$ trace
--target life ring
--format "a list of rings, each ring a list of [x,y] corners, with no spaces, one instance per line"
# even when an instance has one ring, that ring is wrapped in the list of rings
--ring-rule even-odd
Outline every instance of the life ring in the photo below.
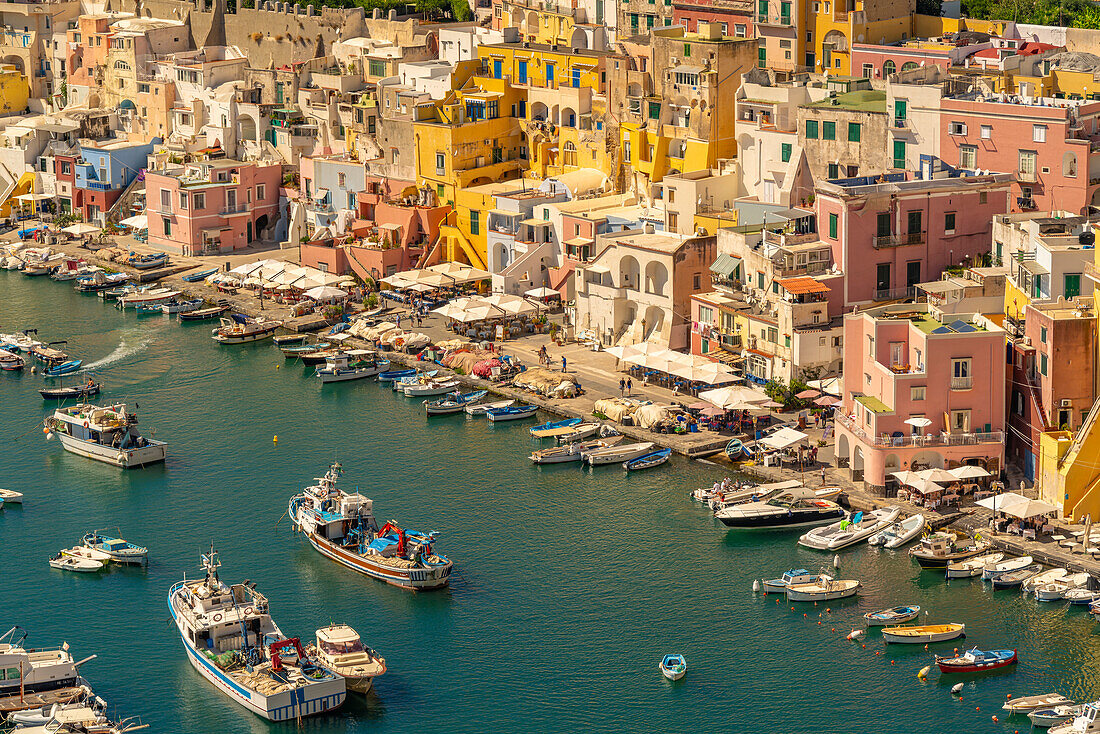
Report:
[[[212,618],[213,622],[218,623],[222,621],[222,614],[220,613],[216,613],[212,615]]]
[[[83,427],[86,429],[89,428],[89,423],[88,421],[84,421],[83,423]]]
[[[253,608],[249,606],[245,608],[243,612],[245,616],[250,616],[253,612]]]

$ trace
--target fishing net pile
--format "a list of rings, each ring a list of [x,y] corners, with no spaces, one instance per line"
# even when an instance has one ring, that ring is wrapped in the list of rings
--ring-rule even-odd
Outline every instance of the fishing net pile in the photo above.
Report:
[[[542,395],[557,397],[572,397],[579,392],[576,380],[573,376],[563,373],[553,371],[543,367],[535,367],[519,373],[513,380],[514,386]]]

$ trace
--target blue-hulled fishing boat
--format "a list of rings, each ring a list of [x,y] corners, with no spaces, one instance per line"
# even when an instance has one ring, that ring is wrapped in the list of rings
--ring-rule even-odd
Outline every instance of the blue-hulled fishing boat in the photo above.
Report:
[[[686,660],[683,655],[677,654],[664,655],[659,667],[664,677],[671,681],[676,681],[682,679],[686,673],[687,667]]]
[[[83,547],[95,549],[108,554],[114,562],[118,563],[136,565],[146,565],[148,557],[148,549],[129,542],[119,537],[121,533],[117,532],[110,534],[100,529],[83,535],[82,541]]]
[[[977,648],[973,648],[960,655],[954,656],[936,656],[936,664],[942,673],[967,673],[982,672],[1005,667],[1017,663],[1017,655],[1016,650],[996,650],[982,651]]]
[[[161,312],[168,315],[184,313],[197,310],[202,307],[204,301],[200,298],[171,302],[160,306]]]
[[[186,275],[181,278],[184,282],[199,282],[218,272],[218,268],[214,268],[206,269],[192,274]]]
[[[394,370],[383,372],[378,375],[378,380],[381,382],[390,382],[399,380],[406,377],[410,377],[416,374],[416,369],[403,369],[401,370]]]
[[[82,361],[78,359],[68,361],[49,368],[45,369],[43,373],[45,377],[57,377],[77,371],[81,367]]]
[[[135,314],[139,315],[164,314],[163,308],[172,304],[142,304],[135,306]]]
[[[425,402],[425,406],[427,415],[441,415],[457,413],[464,411],[466,405],[473,403],[482,398],[487,394],[486,389],[463,394],[456,393],[446,398],[435,401]]]
[[[549,422],[530,428],[529,433],[533,436],[539,438],[547,437],[555,435],[559,432],[558,429],[567,429],[578,425],[582,422],[582,418],[572,418],[568,419]]]
[[[140,270],[150,269],[168,264],[168,253],[157,253],[148,255],[132,255],[127,262],[130,266]]]
[[[649,453],[623,463],[623,468],[629,471],[641,470],[655,467],[667,462],[672,452],[672,448],[664,448]]]
[[[485,412],[487,419],[492,422],[500,422],[524,419],[533,417],[537,411],[537,406],[533,405],[526,405],[524,406],[513,406],[496,409],[491,409]]]
[[[867,626],[890,626],[914,620],[919,616],[920,610],[920,606],[911,605],[913,606],[903,606],[871,612],[864,615]]]

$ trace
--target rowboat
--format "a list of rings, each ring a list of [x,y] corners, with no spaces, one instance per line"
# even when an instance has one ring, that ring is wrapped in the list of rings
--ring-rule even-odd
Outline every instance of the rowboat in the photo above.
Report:
[[[402,391],[406,397],[420,397],[442,395],[453,391],[461,384],[456,380],[430,380],[424,383],[405,386]]]
[[[859,543],[892,523],[901,512],[900,507],[893,506],[874,510],[869,513],[858,512],[850,519],[843,519],[827,526],[812,529],[799,538],[798,544],[803,546],[820,550],[838,550]]]
[[[1083,588],[1079,588],[1066,591],[1063,596],[1064,600],[1073,605],[1090,605],[1100,599],[1100,591]]]
[[[199,298],[173,302],[164,304],[160,308],[162,313],[171,315],[172,314],[184,313],[198,310],[204,303],[203,299]]]
[[[48,344],[40,344],[30,348],[28,353],[40,361],[52,365],[60,364],[69,360],[69,355],[58,349],[53,348],[53,345],[66,343],[64,340],[51,342]]]
[[[986,555],[980,556],[948,564],[946,567],[946,578],[970,578],[981,575],[986,565],[991,564],[995,564],[1004,558],[1005,553],[994,553]]]
[[[98,530],[87,534],[82,539],[82,545],[86,548],[105,554],[109,560],[119,563],[137,565],[145,565],[148,560],[148,549],[129,542],[116,535],[109,535],[102,531]]]
[[[666,655],[662,660],[659,667],[664,677],[671,681],[676,681],[682,679],[686,673],[687,667],[685,658],[682,655],[676,654]]]
[[[331,342],[318,342],[314,343],[292,346],[280,346],[280,350],[287,359],[297,359],[304,355],[311,354],[325,350],[331,346]]]
[[[982,577],[985,580],[991,580],[1010,572],[1020,570],[1030,566],[1033,562],[1032,556],[1022,556],[992,564],[988,564],[983,570]]]
[[[46,369],[42,372],[45,377],[57,377],[77,371],[81,366],[82,360],[71,360]]]
[[[806,569],[791,569],[786,572],[778,579],[764,580],[762,586],[764,593],[785,593],[788,587],[794,584],[804,584],[811,583],[819,578],[823,574],[810,572]]]
[[[1074,704],[1072,700],[1060,694],[1053,693],[1015,698],[1011,698],[1002,705],[1002,709],[1014,713],[1025,713],[1034,710]]]
[[[5,349],[0,349],[0,369],[7,371],[14,371],[21,370],[25,365],[25,359],[21,356],[9,351]]]
[[[455,394],[451,397],[435,401],[425,401],[426,415],[439,415],[452,414],[462,412],[468,404],[475,402],[483,397],[487,394],[487,390],[481,390],[463,394]]]
[[[1021,591],[1026,594],[1031,594],[1039,587],[1048,584],[1057,582],[1062,580],[1069,576],[1069,571],[1064,568],[1052,568],[1032,576],[1024,581],[1021,585]]]
[[[868,626],[878,626],[882,627],[900,624],[911,621],[919,616],[920,610],[920,606],[901,606],[868,613],[863,616]]]
[[[6,503],[17,504],[21,504],[23,499],[23,494],[19,492],[12,490],[0,488],[0,504]]]
[[[582,453],[582,461],[593,466],[624,462],[638,458],[651,452],[654,446],[653,442],[641,442],[637,443],[602,448]]]
[[[524,419],[532,417],[537,413],[537,406],[533,405],[520,405],[489,409],[486,412],[487,419],[492,422],[500,422]]]
[[[101,570],[104,566],[104,562],[65,554],[59,552],[57,555],[49,559],[49,565],[55,569],[79,572],[95,572]]]
[[[402,369],[400,370],[394,370],[383,372],[378,375],[378,380],[381,382],[395,381],[403,378],[412,376],[416,374],[416,369]]]
[[[885,643],[917,644],[926,644],[946,641],[965,636],[965,625],[961,623],[949,623],[949,624],[888,627],[882,628],[882,636]]]
[[[1071,720],[1082,713],[1084,709],[1084,705],[1064,705],[1047,708],[1042,708],[1031,711],[1027,715],[1033,727],[1042,727],[1046,728],[1053,727]]]
[[[651,468],[658,466],[668,461],[672,452],[672,448],[662,448],[623,463],[623,468],[628,471],[633,471]]]
[[[203,270],[198,272],[183,276],[181,279],[185,282],[198,282],[204,280],[208,277],[218,272],[218,267]]]
[[[536,438],[554,437],[568,434],[572,428],[580,424],[583,420],[577,417],[568,419],[544,423],[529,429],[529,433]]]
[[[896,521],[888,527],[871,536],[867,542],[874,547],[879,545],[889,549],[897,548],[913,540],[919,536],[925,525],[924,515],[918,514],[901,521]]]
[[[177,318],[181,321],[196,321],[213,319],[221,316],[230,310],[231,306],[225,305],[178,313]]]
[[[512,406],[516,400],[504,400],[494,402],[473,404],[465,406],[465,412],[469,415],[477,417],[486,415],[488,410],[506,408]]]
[[[91,382],[75,386],[39,389],[39,392],[43,399],[50,400],[62,400],[76,398],[82,398],[97,395],[100,391],[101,387],[101,383]]]
[[[155,253],[157,254],[141,255],[142,256],[132,255],[127,262],[130,266],[140,270],[151,269],[168,264],[168,253]]]
[[[581,423],[571,427],[566,433],[559,434],[557,437],[559,444],[566,444],[585,439],[594,435],[601,429],[601,424],[597,423]]]
[[[1058,601],[1064,598],[1065,593],[1071,590],[1085,588],[1091,579],[1090,573],[1078,573],[1047,584],[1040,585],[1035,588],[1034,593],[1036,600],[1042,602]]]
[[[625,437],[621,435],[615,435],[584,442],[576,442],[563,446],[558,446],[534,451],[529,457],[531,461],[537,464],[548,464],[581,461],[583,454],[589,451],[614,446],[621,442]]]
[[[88,559],[106,564],[112,559],[109,554],[99,550],[78,545],[61,551],[62,556],[68,556]]]
[[[219,343],[230,345],[250,343],[270,338],[283,323],[278,320],[267,320],[261,317],[255,318],[237,316],[232,319],[221,318],[221,326],[215,329],[212,338]]]
[[[273,342],[277,347],[292,346],[300,345],[304,343],[308,335],[303,333],[299,334],[286,334],[273,337]]]
[[[967,673],[982,672],[1006,667],[1015,664],[1017,660],[1016,650],[994,650],[982,651],[975,647],[957,656],[935,656],[936,665],[942,673]]]
[[[1002,574],[992,579],[991,583],[994,589],[1016,588],[1041,572],[1042,568],[1041,564],[1036,563],[1021,569]]]
[[[861,584],[858,580],[837,580],[825,575],[821,575],[814,581],[802,584],[793,584],[787,587],[786,592],[788,601],[825,601],[855,596]]]

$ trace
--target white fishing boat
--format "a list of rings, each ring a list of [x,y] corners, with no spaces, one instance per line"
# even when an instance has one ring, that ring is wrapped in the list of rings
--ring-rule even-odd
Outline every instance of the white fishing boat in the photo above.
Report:
[[[53,568],[60,570],[89,573],[99,571],[104,568],[104,562],[83,557],[76,555],[68,555],[63,552],[60,552],[49,559],[49,565]]]
[[[79,661],[74,661],[67,643],[57,648],[25,648],[24,643],[28,634],[20,627],[16,626],[0,636],[0,670],[17,670],[16,674],[0,677],[0,698],[55,690],[78,685],[80,666],[95,658],[95,654]]]
[[[466,414],[477,417],[486,415],[487,411],[494,409],[502,409],[512,406],[516,400],[502,400],[500,401],[474,404],[465,406],[465,410]]]
[[[888,549],[892,549],[900,547],[919,537],[925,526],[925,519],[923,515],[917,514],[900,521],[896,521],[873,535],[868,539],[868,543],[873,546],[881,546]]]
[[[989,564],[983,569],[982,578],[986,580],[991,580],[1008,573],[1026,568],[1033,563],[1033,558],[1029,555],[1020,557],[1004,560],[994,564]]]
[[[5,349],[0,349],[0,370],[9,371],[17,371],[22,369],[26,363],[25,359],[21,356]]]
[[[1100,590],[1096,590],[1085,588],[1077,588],[1066,591],[1063,596],[1064,600],[1074,605],[1090,605],[1099,600],[1100,600]]]
[[[365,695],[371,690],[374,678],[383,675],[387,670],[385,659],[371,648],[364,646],[358,633],[351,626],[340,624],[334,624],[317,630],[315,634],[315,644],[307,647],[307,652],[328,668],[345,678],[347,690]]]
[[[823,574],[816,572],[811,572],[806,569],[790,569],[782,574],[780,578],[776,579],[764,580],[762,584],[762,590],[766,593],[785,593],[790,585],[794,585],[811,583],[819,579]]]
[[[338,709],[346,698],[345,680],[307,655],[297,638],[286,638],[270,615],[268,599],[246,583],[227,585],[219,580],[217,554],[212,550],[202,556],[203,579],[181,581],[172,586],[168,594],[168,606],[190,663],[201,675],[232,700],[260,716],[271,721],[292,721]]]
[[[278,328],[282,325],[281,321],[274,320],[270,321],[260,317],[254,319],[240,316],[232,318],[220,318],[221,325],[213,330],[212,338],[216,341],[223,344],[241,344],[259,341],[272,337]]]
[[[402,391],[406,397],[423,397],[441,395],[454,391],[461,384],[456,380],[448,379],[446,380],[431,380],[418,384],[405,386]]]
[[[435,552],[434,547],[438,534],[403,529],[391,521],[379,529],[373,515],[373,501],[361,494],[346,494],[335,485],[342,471],[340,464],[333,464],[324,477],[316,478],[318,483],[289,499],[288,514],[292,521],[317,551],[334,561],[363,574],[401,588],[417,591],[443,588],[448,584],[453,565],[451,560]]]
[[[134,306],[149,306],[162,305],[171,301],[180,295],[180,291],[168,288],[155,288],[145,292],[137,292],[125,295],[117,300],[123,309]]]
[[[537,464],[547,464],[577,462],[582,461],[582,457],[585,452],[615,446],[622,442],[625,437],[621,435],[615,435],[589,441],[577,442],[563,446],[558,446],[534,451],[529,457],[531,461]]]
[[[7,716],[7,722],[16,725],[18,734],[25,734],[27,727],[44,726],[53,722],[74,726],[82,726],[91,733],[100,734],[100,729],[90,727],[107,723],[106,711],[107,705],[103,699],[97,696],[87,701],[77,701],[70,703],[54,703],[34,709],[15,710]],[[61,727],[54,731],[67,731]]]
[[[887,643],[912,644],[927,644],[951,640],[965,635],[965,625],[960,623],[948,623],[948,624],[887,627],[882,629],[883,641]]]
[[[597,423],[583,423],[569,427],[567,431],[560,433],[557,437],[558,443],[564,445],[585,439],[595,435],[601,429],[601,424]]]
[[[787,600],[803,602],[818,601],[826,601],[855,596],[861,584],[858,580],[838,580],[822,574],[816,580],[806,583],[789,585],[786,590]]]
[[[799,538],[798,545],[821,550],[838,550],[859,543],[894,522],[901,511],[900,507],[892,506],[875,510],[868,513],[858,512],[849,519],[843,519],[827,526],[814,528]]]
[[[21,504],[24,496],[22,493],[12,490],[0,488],[0,504],[6,503],[17,504]]]
[[[1068,591],[1084,588],[1088,585],[1091,579],[1090,574],[1082,572],[1070,575],[1056,581],[1035,587],[1034,594],[1036,600],[1042,602],[1050,602],[1062,600]]]
[[[902,606],[871,612],[864,615],[865,623],[869,626],[878,626],[883,627],[896,625],[911,621],[918,617],[921,609],[920,606],[911,605],[909,606]]]
[[[1048,729],[1048,734],[1095,734],[1100,733],[1100,700],[1083,705],[1081,713],[1068,722]]]
[[[596,448],[586,452],[582,452],[582,461],[592,466],[619,463],[637,458],[650,452],[655,444],[651,442],[640,442],[629,444],[622,444],[601,448]]]
[[[1038,709],[1064,705],[1073,705],[1074,701],[1060,694],[1052,693],[1022,697],[1011,697],[1002,705],[1002,709],[1015,714],[1024,713]]]
[[[660,664],[659,668],[663,676],[670,681],[677,681],[681,679],[686,675],[687,667],[686,660],[683,655],[675,654],[665,655]]]
[[[71,548],[60,550],[61,555],[83,558],[99,562],[105,565],[111,561],[111,556],[107,553],[94,548],[91,548],[77,545]]]
[[[120,537],[121,533],[117,530],[112,532],[97,530],[83,536],[82,543],[84,547],[103,553],[110,560],[120,564],[137,565],[145,565],[148,561],[148,549],[129,542]]]
[[[45,422],[48,439],[56,435],[66,451],[123,468],[141,467],[166,460],[166,443],[142,436],[136,429],[137,417],[127,411],[124,404],[102,407],[89,404],[80,404],[75,406],[59,408]]]
[[[1029,595],[1033,593],[1038,587],[1049,584],[1061,581],[1070,575],[1069,571],[1064,568],[1052,568],[1033,575],[1022,582],[1020,586],[1022,593]]]
[[[1032,710],[1027,715],[1032,726],[1046,728],[1054,727],[1068,722],[1082,714],[1084,710],[1084,705],[1063,705]]]
[[[526,419],[534,416],[537,412],[539,406],[533,405],[513,405],[500,408],[493,408],[486,411],[485,415],[489,422],[495,423],[512,421]]]
[[[380,374],[390,366],[388,361],[379,361],[375,351],[358,349],[327,356],[325,366],[317,369],[315,373],[323,384],[362,379]]]
[[[996,564],[1004,558],[1004,553],[998,552],[950,563],[946,567],[946,578],[972,578],[981,575],[986,565]]]

